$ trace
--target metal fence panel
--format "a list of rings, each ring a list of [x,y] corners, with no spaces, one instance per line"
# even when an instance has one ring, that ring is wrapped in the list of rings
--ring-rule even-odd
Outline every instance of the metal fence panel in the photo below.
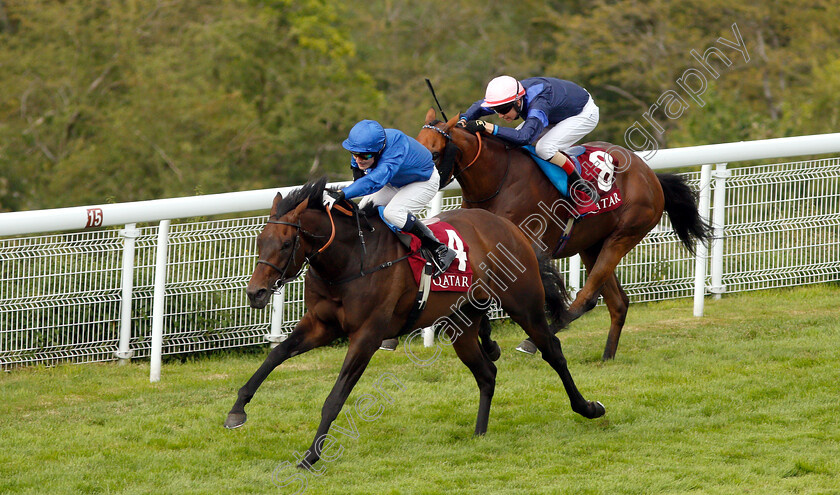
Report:
[[[835,281],[840,280],[840,158],[732,169],[732,176],[726,180],[726,194],[723,267],[723,280],[727,293]]]
[[[0,367],[7,368],[38,363],[106,361],[116,359],[120,325],[122,236],[116,228],[94,231],[0,239]],[[725,181],[723,284],[728,292],[733,292],[840,280],[840,158],[731,169],[731,176]],[[243,291],[256,262],[256,238],[266,220],[266,216],[177,223],[171,226],[167,274],[163,355],[264,344],[271,320],[271,310],[252,310]],[[632,302],[641,302],[693,296],[695,258],[680,244],[666,217],[619,265],[618,277]],[[151,355],[151,322],[158,226],[141,227],[136,242],[130,347],[135,358]],[[288,334],[303,314],[303,281],[299,280],[286,285],[282,331]],[[442,210],[457,208],[462,200],[456,195],[443,199]],[[696,190],[700,173],[684,174]],[[562,272],[568,274],[569,260],[556,261]],[[492,316],[504,316],[497,309]]]
[[[111,360],[117,347],[120,300],[120,274],[122,242],[117,230],[109,229],[101,231],[0,240],[0,363],[4,368],[16,365],[62,361],[87,362]]]

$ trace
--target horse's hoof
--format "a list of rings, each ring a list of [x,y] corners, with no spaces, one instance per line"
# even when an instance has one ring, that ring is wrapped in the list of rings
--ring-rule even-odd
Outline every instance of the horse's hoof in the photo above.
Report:
[[[591,402],[595,410],[595,412],[591,419],[594,419],[600,417],[604,415],[606,411],[604,405],[599,401],[593,401],[595,402]]]
[[[492,349],[488,352],[487,353],[489,359],[494,362],[498,360],[499,359],[501,355],[501,351],[500,347],[496,341],[492,342]]]
[[[379,349],[384,350],[390,351],[394,351],[398,345],[398,341],[399,342],[397,338],[392,338],[394,339],[387,339],[382,341],[380,345]]]
[[[516,348],[517,351],[525,353],[525,354],[534,355],[538,350],[535,344],[529,340],[526,339],[519,344]]]
[[[229,413],[223,426],[228,429],[234,429],[240,427],[245,423],[247,418],[247,414],[243,412],[244,413]]]

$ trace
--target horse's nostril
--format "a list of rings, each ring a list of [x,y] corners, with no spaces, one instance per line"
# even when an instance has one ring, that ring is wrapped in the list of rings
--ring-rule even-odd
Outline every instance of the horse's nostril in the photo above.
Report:
[[[264,288],[254,289],[253,290],[249,288],[246,291],[251,307],[261,309],[266,306],[270,297],[270,291]]]

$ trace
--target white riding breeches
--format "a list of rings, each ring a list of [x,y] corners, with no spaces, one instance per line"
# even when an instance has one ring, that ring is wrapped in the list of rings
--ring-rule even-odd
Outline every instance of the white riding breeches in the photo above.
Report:
[[[401,228],[405,226],[409,213],[416,215],[428,205],[438,191],[440,179],[438,171],[434,168],[431,176],[428,181],[414,182],[398,188],[388,184],[378,191],[363,198],[360,202],[360,207],[372,202],[376,206],[386,205],[383,212],[383,217],[394,226]]]
[[[535,143],[536,155],[545,160],[549,160],[559,151],[564,151],[571,147],[595,128],[599,121],[599,108],[591,97],[579,114],[568,118],[550,127]]]

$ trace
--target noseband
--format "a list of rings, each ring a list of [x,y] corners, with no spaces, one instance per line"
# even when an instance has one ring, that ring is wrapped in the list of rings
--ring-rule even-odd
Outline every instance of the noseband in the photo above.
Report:
[[[312,256],[304,255],[305,261],[295,275],[291,277],[286,277],[286,274],[297,252],[299,245],[300,233],[315,238],[323,238],[324,236],[315,234],[306,230],[299,223],[293,223],[280,220],[267,220],[267,224],[274,224],[285,225],[295,227],[297,231],[294,240],[294,244],[292,249],[292,253],[289,257],[283,269],[268,261],[261,259],[257,259],[257,264],[265,264],[280,273],[280,277],[274,284],[273,290],[276,290],[288,282],[297,279],[303,271],[307,264],[312,261],[310,260],[328,248],[333,241],[335,236],[335,224],[331,212],[331,208],[326,209],[331,225],[331,234],[327,242]]]

